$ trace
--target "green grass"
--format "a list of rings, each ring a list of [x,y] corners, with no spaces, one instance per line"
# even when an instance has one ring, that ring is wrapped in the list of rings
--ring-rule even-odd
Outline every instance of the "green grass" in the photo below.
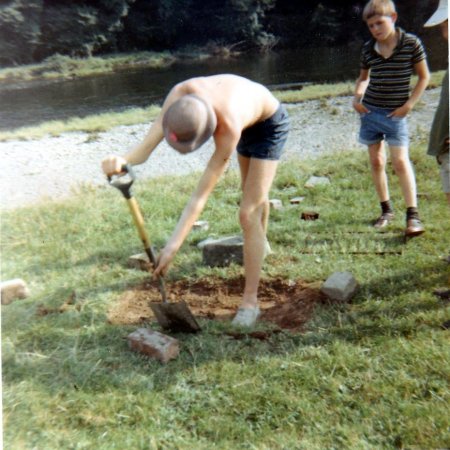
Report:
[[[389,232],[376,234],[367,224],[379,213],[364,151],[325,156],[318,160],[282,163],[270,196],[287,202],[292,196],[305,195],[305,204],[272,213],[268,235],[275,253],[265,263],[263,276],[321,282],[335,271],[351,270],[361,287],[351,304],[318,307],[304,334],[275,333],[268,341],[227,339],[223,333],[229,325],[202,322],[203,333],[193,336],[178,336],[183,344],[179,358],[164,366],[128,350],[125,337],[138,327],[107,324],[106,313],[125,290],[145,280],[148,275],[125,267],[128,256],[142,250],[122,195],[111,188],[85,189],[69,200],[5,212],[2,216],[2,279],[24,277],[32,293],[31,297],[2,307],[3,394],[4,446],[11,449],[329,449],[447,448],[450,444],[448,332],[440,328],[449,313],[432,291],[448,284],[449,266],[440,259],[450,251],[450,215],[440,188],[436,164],[421,144],[412,150],[421,196],[420,209],[428,231],[421,237],[402,243],[403,209],[397,179],[391,175],[392,195],[398,214]],[[201,255],[195,244],[209,234],[218,236],[239,232],[236,203],[239,198],[239,175],[229,170],[212,195],[201,218],[210,221],[210,232],[192,232],[177,256],[168,281],[218,276],[225,280],[241,272],[241,268],[210,269],[201,265]],[[135,194],[144,212],[148,231],[157,247],[161,247],[171,232],[198,176],[136,182]],[[76,291],[76,306],[60,314],[37,315],[40,305],[49,309],[61,306]],[[332,185],[307,191],[302,187],[310,175],[329,176]],[[299,212],[305,208],[320,211],[320,219],[311,223],[299,220]]]
[[[79,58],[61,55],[57,54],[49,57],[40,63],[8,68],[0,69],[0,82],[7,83],[25,82],[35,80],[64,79],[68,79],[107,74],[112,72],[134,68],[156,68],[167,67],[175,61],[175,57],[170,52],[135,52],[137,53],[112,55],[108,57],[95,57]]]
[[[154,119],[160,111],[160,106],[156,105],[151,105],[147,108],[134,108],[121,112],[106,113],[99,115],[93,115],[82,118],[74,118],[63,121],[48,121],[38,125],[29,127],[22,127],[9,131],[0,132],[0,141],[38,139],[47,135],[58,136],[65,132],[80,131],[91,133],[108,130],[115,126],[124,125],[129,125],[145,123]],[[274,91],[274,95],[283,103],[299,103],[311,100],[331,98],[332,97],[352,95],[354,90],[354,81],[342,82],[344,83],[306,85],[302,90],[278,91]],[[429,88],[435,88],[441,85],[444,74],[444,70],[432,74],[429,86]]]

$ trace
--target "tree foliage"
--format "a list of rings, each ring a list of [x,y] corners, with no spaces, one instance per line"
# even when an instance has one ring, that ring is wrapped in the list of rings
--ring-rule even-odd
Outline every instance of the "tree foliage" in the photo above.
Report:
[[[34,62],[58,53],[73,56],[82,56],[139,50],[171,50],[194,46],[205,46],[212,43],[224,46],[239,44],[244,49],[266,49],[274,46],[287,47],[345,44],[361,38],[366,31],[360,15],[365,1],[357,0],[179,0],[0,0],[0,65],[10,65]],[[423,23],[436,7],[438,0],[427,2],[420,0],[397,0],[401,25],[413,32],[421,29]]]

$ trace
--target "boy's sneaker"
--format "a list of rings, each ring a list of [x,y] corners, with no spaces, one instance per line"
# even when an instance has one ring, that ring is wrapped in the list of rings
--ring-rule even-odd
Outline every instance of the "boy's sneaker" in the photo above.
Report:
[[[239,308],[236,315],[233,320],[232,323],[233,326],[246,327],[253,327],[255,324],[260,314],[260,310],[258,306],[251,308]]]
[[[392,213],[386,212],[388,213],[383,213],[375,222],[373,226],[378,229],[386,227],[393,219],[394,217],[394,213]]]
[[[405,236],[408,237],[413,237],[421,235],[425,230],[420,220],[416,218],[410,218],[412,219],[407,219],[406,223]]]

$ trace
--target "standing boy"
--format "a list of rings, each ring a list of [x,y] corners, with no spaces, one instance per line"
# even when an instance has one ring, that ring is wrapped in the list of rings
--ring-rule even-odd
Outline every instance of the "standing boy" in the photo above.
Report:
[[[157,145],[165,138],[172,147],[183,154],[196,150],[212,136],[215,142],[215,149],[197,186],[186,206],[172,235],[160,255],[154,275],[164,274],[204,207],[208,197],[227,166],[232,153],[237,149],[241,174],[242,198],[239,216],[244,238],[244,258],[245,286],[241,305],[232,323],[243,326],[253,326],[259,314],[257,293],[266,245],[266,234],[269,211],[268,195],[287,136],[289,127],[288,117],[284,108],[266,87],[242,77],[227,74],[189,79],[176,85],[165,100],[160,114],[141,143],[123,157],[112,155],[102,162],[103,171],[108,175],[120,173],[124,164],[140,164],[146,161]]]
[[[394,3],[390,0],[370,0],[363,9],[363,19],[366,23],[373,38],[364,44],[361,55],[360,75],[356,83],[353,107],[361,115],[360,142],[368,146],[372,178],[381,204],[381,214],[374,224],[375,228],[382,228],[388,225],[394,215],[389,193],[386,169],[386,156],[384,146],[384,140],[388,143],[392,162],[395,172],[399,179],[401,188],[406,205],[406,224],[405,235],[410,238],[421,234],[425,231],[418,214],[415,176],[408,152],[409,140],[406,116],[417,102],[428,84],[429,74],[424,49],[419,39],[395,26],[397,15]],[[418,76],[418,81],[410,95],[410,81],[413,70]]]
[[[446,195],[448,204],[450,207],[450,171],[449,148],[449,70],[447,68],[442,85],[440,100],[434,117],[430,135],[428,150],[428,154],[436,157],[437,161],[440,166],[440,171],[443,189]],[[448,4],[447,0],[440,0],[439,6],[435,12],[425,24],[424,27],[431,27],[439,25],[444,39],[448,40]]]

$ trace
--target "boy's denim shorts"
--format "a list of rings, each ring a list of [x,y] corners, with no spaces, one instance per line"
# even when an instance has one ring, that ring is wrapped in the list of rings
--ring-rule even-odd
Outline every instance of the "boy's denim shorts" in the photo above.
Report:
[[[394,110],[390,109],[384,109],[366,105],[364,106],[371,112],[367,113],[361,114],[361,125],[359,137],[359,142],[366,145],[376,144],[385,139],[390,146],[399,147],[399,146],[408,147],[409,143],[409,137],[407,119],[406,117],[401,118],[397,117],[387,117]]]
[[[254,158],[268,160],[279,160],[281,156],[283,148],[286,142],[290,126],[288,113],[282,104],[271,117],[244,130],[241,135],[241,138],[237,146],[237,152],[241,155],[248,158]]]

